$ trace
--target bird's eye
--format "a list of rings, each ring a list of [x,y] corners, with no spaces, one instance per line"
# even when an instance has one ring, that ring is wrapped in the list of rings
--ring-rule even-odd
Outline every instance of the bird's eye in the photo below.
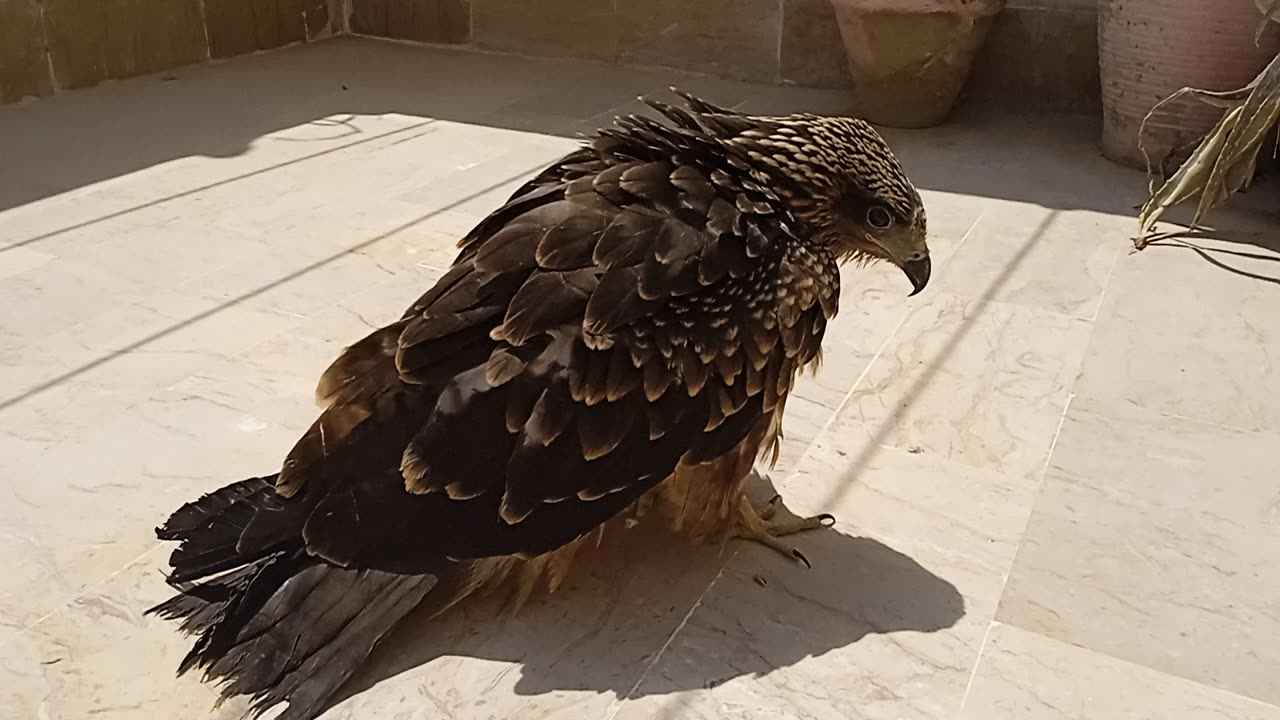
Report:
[[[869,225],[875,228],[883,230],[891,227],[893,223],[893,217],[891,213],[883,207],[878,206],[874,206],[867,210],[866,218]]]

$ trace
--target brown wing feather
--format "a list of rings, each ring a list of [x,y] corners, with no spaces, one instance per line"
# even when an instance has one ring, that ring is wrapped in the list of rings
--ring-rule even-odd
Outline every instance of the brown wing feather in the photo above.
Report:
[[[337,562],[400,570],[425,565],[427,559],[547,552],[590,531],[682,467],[698,467],[752,446],[789,388],[791,374],[814,344],[804,336],[818,326],[802,307],[803,319],[786,316],[789,338],[781,342],[767,278],[785,263],[785,214],[725,165],[708,171],[679,158],[697,149],[689,127],[672,130],[633,118],[626,125],[633,138],[672,146],[651,155],[622,134],[603,136],[529,183],[464,239],[457,264],[410,308],[401,322],[354,345],[322,380],[323,397],[332,398],[333,424],[349,412],[370,442],[361,473],[329,487],[306,524],[311,551]],[[389,395],[400,399],[360,419],[360,406],[340,403],[353,383],[370,385],[355,397]],[[712,121],[723,129],[742,121],[726,115]]]

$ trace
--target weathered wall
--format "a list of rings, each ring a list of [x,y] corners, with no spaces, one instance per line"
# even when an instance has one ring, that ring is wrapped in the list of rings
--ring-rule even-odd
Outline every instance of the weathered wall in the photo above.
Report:
[[[350,29],[354,33],[372,36],[441,44],[461,44],[469,42],[471,29],[471,12],[468,0],[348,0],[350,13]]]
[[[0,103],[94,85],[104,80],[119,78],[326,37],[338,31],[342,18],[342,0],[0,0]]]
[[[987,101],[998,106],[1027,110],[1047,110],[1089,113],[1101,112],[1097,35],[1097,0],[1010,0],[993,27],[987,43],[977,60],[967,91],[969,98]]]
[[[829,0],[352,0],[351,30],[358,34],[469,46],[489,50],[671,67],[760,82],[784,82],[837,88],[852,83]],[[1009,0],[978,60],[968,95],[1009,109],[1096,112],[1099,106],[1096,30],[1096,0]]]

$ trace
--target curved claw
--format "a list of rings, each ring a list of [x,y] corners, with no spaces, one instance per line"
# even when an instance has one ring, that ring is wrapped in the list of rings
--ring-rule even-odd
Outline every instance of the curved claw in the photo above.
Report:
[[[808,569],[812,569],[812,565],[805,555],[800,550],[793,548],[791,551],[792,556],[798,561],[804,564]]]
[[[835,517],[828,513],[807,517],[789,517],[781,519],[774,518],[777,509],[783,507],[780,495],[775,494],[763,507],[758,509],[744,497],[740,498],[738,525],[735,536],[762,544],[802,564],[807,568],[812,569],[812,564],[804,553],[780,539],[785,536],[814,529],[832,527],[835,523]]]
[[[781,507],[781,495],[775,494],[765,505],[759,512],[759,516],[761,520],[769,521],[776,515],[779,507]]]

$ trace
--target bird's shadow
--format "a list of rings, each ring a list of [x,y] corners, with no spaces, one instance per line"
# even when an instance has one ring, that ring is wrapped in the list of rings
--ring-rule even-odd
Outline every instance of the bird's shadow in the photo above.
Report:
[[[600,546],[580,556],[568,582],[554,593],[533,599],[516,614],[505,612],[499,597],[462,605],[437,618],[412,615],[380,645],[362,669],[334,698],[334,705],[361,694],[380,682],[409,672],[424,678],[443,671],[456,679],[457,658],[480,658],[519,667],[512,686],[509,672],[474,683],[476,696],[502,682],[520,697],[567,691],[606,693],[622,698],[715,686],[739,676],[765,674],[850,645],[873,633],[932,632],[952,627],[965,613],[964,600],[955,587],[903,554],[878,541],[825,528],[793,537],[813,565],[812,570],[751,542],[732,541],[725,548],[693,544],[656,523],[643,523],[605,537]],[[661,661],[679,661],[679,673],[655,672],[661,683],[637,683],[676,629],[683,625],[679,638],[694,637],[694,643],[671,642]]]

